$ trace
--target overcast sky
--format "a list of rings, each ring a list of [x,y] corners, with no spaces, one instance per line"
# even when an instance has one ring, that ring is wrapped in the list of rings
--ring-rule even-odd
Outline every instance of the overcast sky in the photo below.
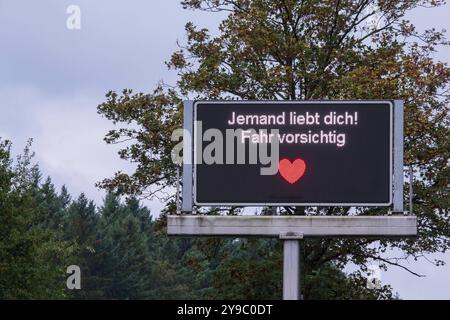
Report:
[[[189,21],[215,31],[223,14],[211,14],[181,9],[178,0],[94,0],[42,0],[38,1],[20,0],[0,0],[0,137],[11,139],[14,143],[14,152],[20,152],[28,138],[34,138],[33,148],[44,175],[50,175],[58,188],[64,183],[73,195],[83,192],[100,204],[104,193],[93,186],[95,182],[110,176],[117,170],[131,170],[131,165],[117,159],[116,147],[108,146],[101,140],[111,124],[97,115],[95,106],[104,101],[106,91],[127,88],[148,92],[161,80],[174,84],[175,74],[168,71],[164,63],[177,48],[176,41],[185,41],[184,24]],[[450,266],[437,268],[423,260],[408,263],[413,270],[426,275],[423,279],[415,277],[398,268],[392,268],[382,275],[382,282],[392,284],[402,298],[432,298],[450,299]],[[450,4],[435,10],[420,9],[409,16],[420,29],[431,27],[450,29]],[[70,30],[66,27],[67,7],[73,3],[81,8],[81,30]],[[450,49],[444,48],[435,55],[438,60],[450,61]],[[153,213],[157,215],[163,204],[156,201],[149,203]],[[450,253],[443,257],[450,264]]]

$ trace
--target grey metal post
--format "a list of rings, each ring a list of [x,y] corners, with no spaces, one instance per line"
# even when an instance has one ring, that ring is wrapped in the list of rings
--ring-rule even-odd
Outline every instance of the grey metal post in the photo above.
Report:
[[[180,209],[180,202],[179,204],[180,196],[180,169],[178,165],[176,168],[176,181],[177,179],[176,188],[176,213],[179,214],[181,210]]]
[[[409,194],[409,214],[412,215],[413,213],[413,169],[412,165],[410,165],[409,170],[410,179]]]
[[[183,102],[184,106],[184,129],[186,134],[183,138],[183,175],[182,202],[182,206],[181,210],[185,212],[191,212],[193,205],[193,194],[192,190],[193,182],[193,156],[192,152],[193,138],[193,106],[194,102],[190,100]]]
[[[299,249],[299,244],[300,240],[294,239],[290,240],[283,240],[283,300],[299,300],[300,272],[299,266],[300,262]]]
[[[403,143],[404,145],[403,136],[404,117],[403,113],[404,109],[404,104],[403,100],[394,100],[394,138],[393,145],[394,149],[393,168],[394,181],[393,202],[393,212],[403,212],[403,185],[404,181],[403,180],[404,175],[403,170]]]
[[[280,238],[283,242],[283,300],[299,300],[300,296],[300,242],[304,235],[296,233],[289,232],[280,234]]]

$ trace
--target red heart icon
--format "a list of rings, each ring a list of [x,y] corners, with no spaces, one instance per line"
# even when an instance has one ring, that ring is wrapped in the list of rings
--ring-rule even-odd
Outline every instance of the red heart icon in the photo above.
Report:
[[[304,174],[306,170],[306,165],[305,161],[299,158],[292,163],[287,159],[283,159],[279,161],[279,172],[282,177],[291,184],[293,184],[299,180]]]

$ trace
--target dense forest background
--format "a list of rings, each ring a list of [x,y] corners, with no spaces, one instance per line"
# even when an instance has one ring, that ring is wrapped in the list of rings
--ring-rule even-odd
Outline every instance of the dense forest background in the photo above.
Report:
[[[123,200],[111,193],[107,194],[102,205],[97,206],[83,194],[73,198],[64,186],[57,192],[50,177],[44,178],[39,166],[32,161],[31,141],[15,160],[11,154],[11,141],[0,140],[0,299],[280,299],[282,290],[282,249],[280,241],[269,239],[209,239],[167,238],[164,220],[167,212],[173,210],[174,203],[169,203],[166,211],[152,215],[149,209],[143,206],[134,198]],[[391,288],[385,287],[379,290],[366,290],[366,280],[360,274],[346,275],[330,262],[304,278],[304,298],[321,299],[359,299],[392,298]],[[66,270],[69,265],[78,265],[81,270],[81,290],[68,290],[66,284],[67,276]]]

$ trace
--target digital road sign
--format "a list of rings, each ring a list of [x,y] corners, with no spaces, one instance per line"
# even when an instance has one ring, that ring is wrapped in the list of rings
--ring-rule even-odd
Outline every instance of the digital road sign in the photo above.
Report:
[[[195,101],[194,106],[194,200],[196,205],[277,206],[289,205],[308,206],[389,206],[392,202],[392,167],[393,101],[368,101]]]

